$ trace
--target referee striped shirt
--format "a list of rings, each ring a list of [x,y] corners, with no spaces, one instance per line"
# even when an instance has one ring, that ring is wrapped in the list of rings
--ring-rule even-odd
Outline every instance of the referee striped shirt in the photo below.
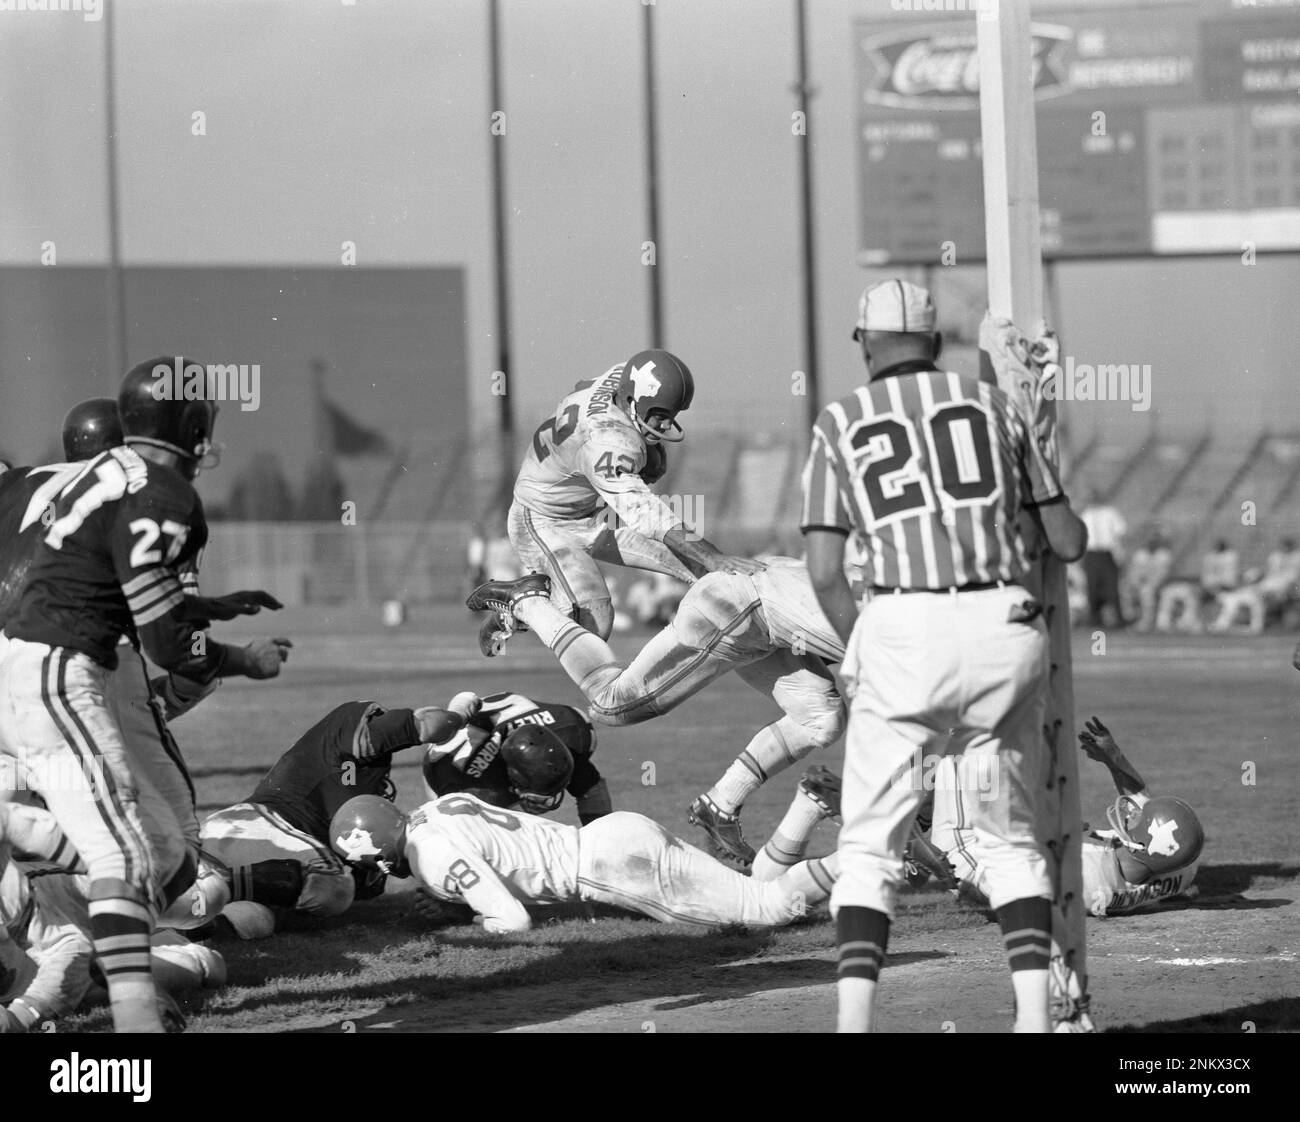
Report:
[[[814,428],[812,447],[804,472],[802,529],[860,533],[865,544],[866,578],[872,586],[938,590],[971,584],[1022,580],[1030,568],[1017,523],[1022,508],[1059,500],[1064,496],[1054,467],[1044,458],[1014,404],[1002,390],[978,379],[938,370],[930,361],[909,361],[890,368],[822,411]]]

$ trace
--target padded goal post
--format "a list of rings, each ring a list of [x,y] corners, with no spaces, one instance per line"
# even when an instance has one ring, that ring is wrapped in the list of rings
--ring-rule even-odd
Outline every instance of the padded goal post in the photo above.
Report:
[[[1032,342],[1045,331],[1038,198],[1038,174],[1029,0],[994,0],[976,15],[979,69],[989,316],[995,320],[1009,320]],[[1050,772],[1043,802],[1042,835],[1049,844],[1056,901],[1053,930],[1053,995],[1057,1031],[1090,1031],[1092,1026],[1088,1010],[1085,910],[1082,887],[1081,846],[1082,825],[1073,700],[1069,607],[1064,563],[1049,554],[1037,565],[1035,594],[1041,596],[1050,637],[1051,675],[1044,733],[1050,750]],[[1036,422],[1036,436],[1058,468],[1056,402],[1044,399],[1039,385],[1012,373],[1003,362],[999,376],[1001,387],[1024,407],[1026,417]]]

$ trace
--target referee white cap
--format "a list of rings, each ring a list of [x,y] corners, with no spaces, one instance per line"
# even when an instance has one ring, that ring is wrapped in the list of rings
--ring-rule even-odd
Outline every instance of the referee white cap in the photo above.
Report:
[[[857,323],[852,338],[858,340],[862,331],[873,331],[931,333],[935,330],[937,315],[933,298],[927,289],[900,279],[892,279],[867,287],[859,298]]]

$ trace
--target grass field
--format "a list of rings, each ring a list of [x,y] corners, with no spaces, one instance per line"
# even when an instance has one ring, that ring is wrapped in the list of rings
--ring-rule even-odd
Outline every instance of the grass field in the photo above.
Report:
[[[1078,713],[1101,715],[1156,791],[1183,796],[1197,809],[1208,837],[1196,899],[1128,917],[1089,921],[1090,984],[1098,1026],[1156,1031],[1271,1031],[1300,1029],[1300,910],[1295,902],[1300,853],[1300,791],[1295,754],[1300,679],[1289,663],[1294,637],[1187,639],[1109,635],[1104,648],[1080,631],[1075,646]],[[834,1023],[833,929],[823,909],[801,925],[780,931],[682,931],[637,918],[551,917],[523,937],[491,938],[474,926],[432,930],[413,909],[409,883],[394,882],[387,895],[330,922],[297,918],[270,941],[220,944],[229,964],[229,987],[189,1004],[191,1031],[458,1031],[513,1028],[606,1031],[822,1031]],[[174,728],[194,772],[204,814],[241,799],[302,730],[343,699],[370,698],[394,705],[441,704],[458,690],[518,690],[540,700],[581,701],[542,645],[524,634],[495,662],[478,655],[473,619],[451,608],[418,612],[403,629],[385,631],[374,613],[350,609],[283,612],[223,634],[290,634],[297,645],[282,677],[270,683],[230,682]],[[984,914],[925,891],[907,896],[895,926],[882,996],[884,1028],[899,1031],[1001,1031],[1010,1026],[1010,995],[997,927]],[[689,799],[709,785],[775,708],[730,676],[665,718],[631,729],[601,729],[596,761],[608,778],[617,808],[649,814],[691,842],[701,838],[684,820]],[[756,845],[773,829],[799,778],[793,771],[771,782],[745,808],[746,833]],[[1113,793],[1104,771],[1082,758],[1084,816],[1099,822]],[[400,804],[409,809],[423,800],[416,752],[394,769]],[[108,1017],[100,1010],[72,1020],[68,1028],[105,1029]],[[813,852],[831,849],[834,835],[824,827]],[[615,644],[624,655],[645,639],[638,635]],[[840,770],[842,745],[824,762]],[[559,817],[577,822],[568,804]]]

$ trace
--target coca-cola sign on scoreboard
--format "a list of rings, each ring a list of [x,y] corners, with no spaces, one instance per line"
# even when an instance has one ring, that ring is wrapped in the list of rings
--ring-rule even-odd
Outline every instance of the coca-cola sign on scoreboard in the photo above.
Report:
[[[863,97],[868,103],[901,108],[931,108],[945,110],[978,109],[978,62],[974,21],[960,32],[940,25],[926,31],[902,30],[886,35],[864,38],[861,43],[868,67]],[[1073,33],[1067,26],[1033,25],[1033,67],[1036,96],[1041,97],[1067,92],[1061,54]]]
[[[1239,253],[1244,242],[1263,252],[1300,249],[1300,0],[1033,0],[1031,26],[1043,252],[1049,259],[1194,253]],[[860,260],[866,265],[978,263],[985,254],[976,3],[911,0],[860,0],[871,14],[852,25],[857,81],[857,138],[861,186]]]

